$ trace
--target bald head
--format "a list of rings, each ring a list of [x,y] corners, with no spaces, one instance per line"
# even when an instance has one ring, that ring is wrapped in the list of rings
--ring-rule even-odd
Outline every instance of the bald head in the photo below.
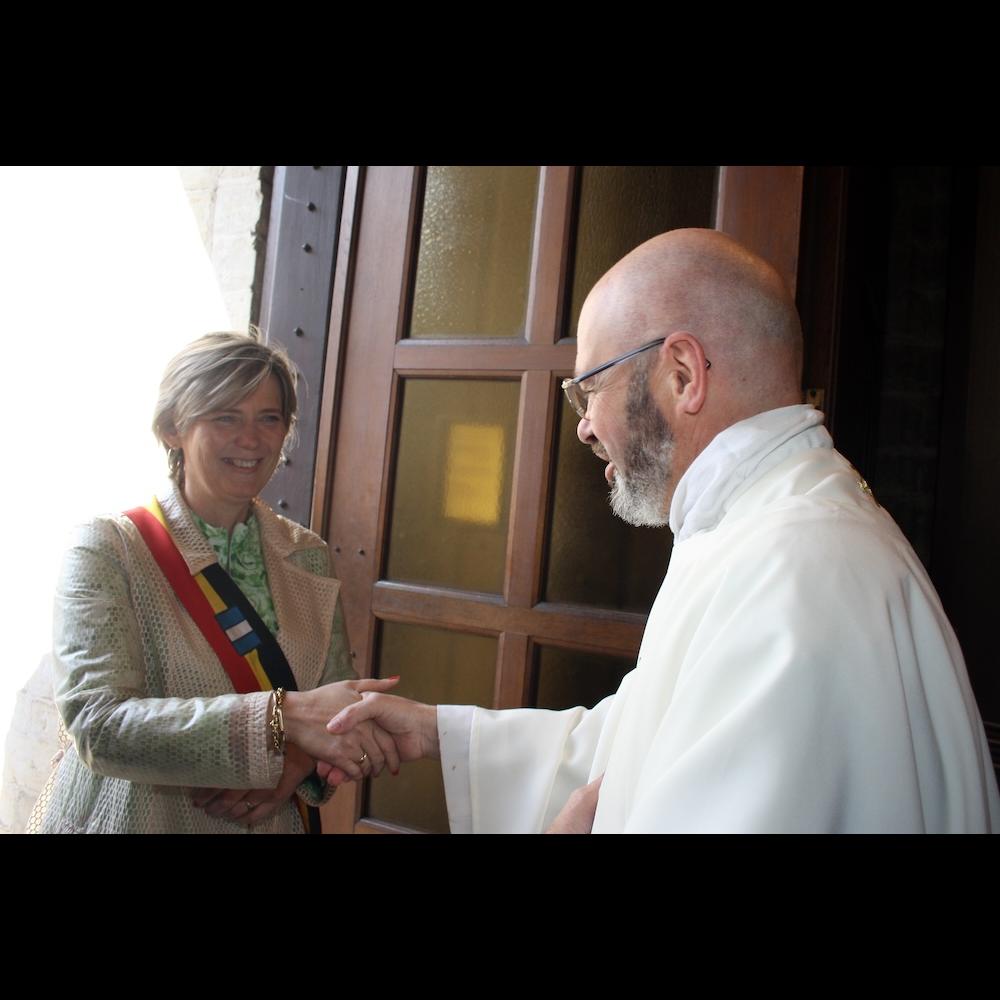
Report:
[[[728,409],[743,416],[800,401],[801,329],[794,302],[777,270],[727,235],[711,229],[680,229],[657,236],[632,251],[603,276],[588,296],[581,314],[579,335],[588,355],[611,357],[655,338],[683,330],[698,339],[712,365],[713,380]]]
[[[688,229],[671,231],[640,245],[605,274],[586,298],[578,328],[576,369],[579,374],[599,366],[630,350],[662,338],[663,342],[583,382],[587,409],[577,428],[578,437],[608,463],[604,475],[613,486],[612,504],[618,514],[634,524],[665,524],[677,481],[721,430],[767,410],[801,403],[801,328],[792,298],[776,270],[728,236],[713,230]]]

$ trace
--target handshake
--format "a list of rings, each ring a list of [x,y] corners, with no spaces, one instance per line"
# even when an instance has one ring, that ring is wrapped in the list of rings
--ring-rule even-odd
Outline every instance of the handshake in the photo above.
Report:
[[[395,775],[403,763],[426,757],[440,758],[436,708],[384,693],[395,687],[399,677],[342,681],[308,691],[286,693],[283,710],[286,739],[317,761],[317,773],[332,786],[378,776],[386,766]]]
[[[384,694],[398,683],[398,677],[381,680],[367,679],[343,681],[306,691],[286,691],[282,711],[286,743],[282,777],[274,789],[246,789],[197,788],[192,790],[193,805],[211,815],[248,827],[264,821],[294,795],[300,782],[314,771],[331,785],[377,776],[387,766],[397,774],[401,763],[427,756],[440,757],[435,707]]]
[[[377,776],[387,765],[392,773],[398,773],[400,764],[426,757],[440,759],[436,707],[387,694],[400,678],[393,677],[382,680],[371,679],[343,681],[305,692],[286,693],[284,714],[286,737],[317,761],[317,773],[331,785]],[[603,773],[597,779],[573,792],[546,832],[552,833],[590,833],[593,825]]]

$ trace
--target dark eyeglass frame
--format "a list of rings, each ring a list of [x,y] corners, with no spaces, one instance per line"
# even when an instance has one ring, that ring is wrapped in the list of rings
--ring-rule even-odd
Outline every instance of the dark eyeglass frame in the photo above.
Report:
[[[587,404],[587,394],[579,387],[582,382],[647,350],[663,344],[667,338],[660,337],[617,357],[573,378],[563,380],[561,386],[571,407],[582,418],[586,418]],[[706,370],[712,366],[710,360],[706,359]]]

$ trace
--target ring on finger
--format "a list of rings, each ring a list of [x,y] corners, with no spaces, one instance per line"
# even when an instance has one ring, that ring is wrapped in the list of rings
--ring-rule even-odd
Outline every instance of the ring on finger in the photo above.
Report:
[[[250,800],[245,800],[245,804],[247,808],[247,812],[249,812],[256,808],[257,804],[249,801]]]
[[[358,762],[358,766],[363,767],[368,760],[368,755],[366,751],[363,751],[361,757]]]

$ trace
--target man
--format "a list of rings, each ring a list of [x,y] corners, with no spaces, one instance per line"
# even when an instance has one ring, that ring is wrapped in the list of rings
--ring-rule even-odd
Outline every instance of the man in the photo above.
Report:
[[[985,831],[1000,827],[1000,800],[980,720],[957,642],[926,573],[902,534],[849,463],[835,451],[819,412],[801,404],[801,330],[793,301],[775,270],[724,234],[708,230],[677,230],[648,241],[615,265],[593,288],[580,315],[576,377],[564,387],[581,417],[577,434],[605,463],[614,512],[632,524],[670,525],[675,541],[669,568],[649,617],[636,668],[596,709],[556,712],[425,706],[377,693],[346,709],[327,727],[336,734],[369,717],[394,735],[403,760],[440,755],[453,831],[571,830],[602,832],[713,831]]]

